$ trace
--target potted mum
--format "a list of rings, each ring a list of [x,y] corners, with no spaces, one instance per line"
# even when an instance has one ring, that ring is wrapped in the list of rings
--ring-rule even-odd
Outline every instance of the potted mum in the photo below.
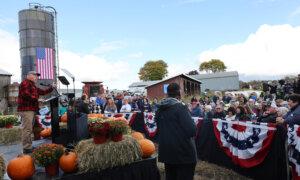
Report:
[[[33,157],[37,165],[45,167],[45,172],[46,170],[47,175],[51,176],[55,176],[57,175],[59,171],[58,167],[58,162],[60,158],[63,154],[64,153],[64,149],[62,145],[52,144],[44,144],[35,149],[33,153]]]
[[[0,116],[0,127],[4,128],[2,127],[8,128],[12,128],[13,126],[17,121],[17,117],[13,115],[7,115],[3,116]]]
[[[123,120],[112,120],[114,121],[109,121],[110,129],[109,134],[111,138],[112,141],[117,142],[122,140],[123,136],[123,134],[127,133],[129,128],[127,122]]]
[[[106,142],[108,138],[109,134],[110,126],[108,122],[102,121],[93,121],[89,123],[89,128],[88,128],[90,133],[93,138],[95,144],[101,144]]]

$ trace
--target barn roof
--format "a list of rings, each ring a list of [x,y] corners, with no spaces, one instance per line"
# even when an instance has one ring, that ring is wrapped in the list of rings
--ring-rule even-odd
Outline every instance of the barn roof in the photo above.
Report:
[[[143,87],[151,85],[161,81],[162,80],[159,80],[155,81],[147,81],[135,82],[128,86],[131,87]]]
[[[11,76],[13,75],[11,74],[6,71],[2,69],[0,69],[0,75]]]
[[[175,78],[180,76],[181,77],[185,77],[183,78],[189,79],[193,81],[195,81],[201,84],[201,81],[197,79],[195,79],[195,78],[188,75],[182,74],[178,74],[180,75],[173,76],[169,78],[159,81],[146,87],[147,88],[163,82],[167,81],[167,80]]]
[[[214,78],[227,77],[233,77],[238,76],[238,72],[236,71],[231,71],[227,72],[223,72],[213,73],[201,74],[195,75],[191,75],[191,77],[201,80],[202,79],[210,79]]]

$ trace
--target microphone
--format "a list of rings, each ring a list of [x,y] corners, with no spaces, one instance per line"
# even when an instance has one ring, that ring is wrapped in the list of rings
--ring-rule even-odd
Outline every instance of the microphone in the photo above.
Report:
[[[50,84],[40,83],[41,86],[48,86],[48,87],[52,85]]]

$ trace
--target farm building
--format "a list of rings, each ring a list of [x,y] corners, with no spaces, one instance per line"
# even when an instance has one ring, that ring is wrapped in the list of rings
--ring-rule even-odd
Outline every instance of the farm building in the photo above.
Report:
[[[0,70],[0,113],[4,113],[7,109],[7,104],[8,106],[7,100],[8,102],[8,86],[9,86],[11,82],[11,77],[13,75],[1,69]]]
[[[201,88],[201,82],[198,80],[194,78],[184,74],[181,74],[176,76],[160,81],[146,87],[147,91],[147,97],[152,100],[152,99],[156,98],[161,99],[166,97],[167,91],[167,86],[171,83],[177,83],[179,84],[181,89],[180,90],[181,97],[193,95],[199,95],[201,91],[200,86]]]
[[[220,91],[235,90],[239,90],[239,75],[237,71],[233,71],[229,72],[224,72],[207,74],[191,75],[191,77],[200,81],[201,81],[201,91],[203,92],[208,89],[214,91]]]
[[[146,87],[159,82],[161,81],[142,81],[140,82],[135,82],[130,85],[129,86],[129,92],[142,94],[146,94],[147,93],[146,91]]]

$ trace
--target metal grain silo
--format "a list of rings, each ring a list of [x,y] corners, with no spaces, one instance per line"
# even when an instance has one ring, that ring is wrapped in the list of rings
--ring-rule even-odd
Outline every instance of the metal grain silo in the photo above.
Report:
[[[19,11],[18,15],[19,17],[19,31],[20,45],[21,67],[21,79],[23,80],[26,76],[27,72],[33,70],[44,73],[39,81],[48,84],[56,81],[57,73],[57,46],[56,23],[56,12],[54,8],[40,5],[41,4],[29,4],[29,8],[24,10]],[[46,61],[38,61],[38,59],[43,60],[47,59],[47,63],[45,64]]]

